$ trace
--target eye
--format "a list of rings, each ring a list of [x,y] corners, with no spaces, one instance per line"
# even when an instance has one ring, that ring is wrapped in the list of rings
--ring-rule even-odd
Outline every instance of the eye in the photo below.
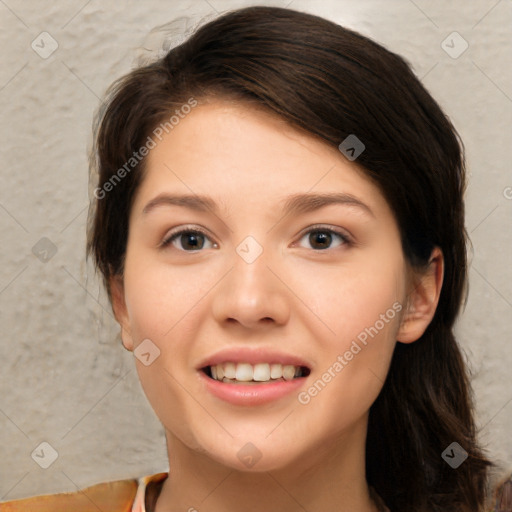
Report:
[[[189,252],[199,251],[203,249],[215,248],[219,246],[210,240],[210,239],[202,230],[185,228],[175,232],[171,232],[162,242],[160,246],[163,248],[172,244],[178,250]]]
[[[330,249],[349,244],[350,242],[349,237],[338,231],[323,227],[315,227],[308,230],[300,239],[299,244],[301,244],[305,241],[309,244],[311,249],[318,250],[323,250]]]

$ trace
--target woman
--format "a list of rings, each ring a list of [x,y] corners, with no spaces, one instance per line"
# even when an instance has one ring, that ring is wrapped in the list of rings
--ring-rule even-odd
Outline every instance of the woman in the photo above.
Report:
[[[363,36],[318,17],[286,9],[253,6],[223,15],[200,28],[186,41],[155,62],[135,70],[114,84],[98,121],[93,167],[99,174],[91,214],[88,249],[102,275],[120,328],[124,347],[134,352],[141,384],[166,433],[170,472],[99,486],[78,493],[31,500],[31,510],[49,510],[60,502],[74,510],[195,511],[366,511],[485,511],[488,462],[477,443],[467,371],[452,329],[465,296],[467,274],[463,195],[465,180],[463,151],[454,127],[401,58]],[[6,505],[5,510],[25,510],[24,500]]]

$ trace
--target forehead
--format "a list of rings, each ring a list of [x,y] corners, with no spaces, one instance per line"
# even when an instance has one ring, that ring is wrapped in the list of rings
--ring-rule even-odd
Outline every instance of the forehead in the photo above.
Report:
[[[143,208],[142,204],[161,191],[215,196],[221,203],[238,202],[240,206],[260,203],[268,206],[284,196],[312,191],[316,193],[342,192],[365,198],[367,202],[372,202],[377,209],[387,206],[379,190],[355,162],[349,162],[336,148],[305,132],[292,127],[279,117],[248,105],[224,102],[212,102],[197,106],[169,131],[147,156],[145,176],[137,195],[134,207]]]

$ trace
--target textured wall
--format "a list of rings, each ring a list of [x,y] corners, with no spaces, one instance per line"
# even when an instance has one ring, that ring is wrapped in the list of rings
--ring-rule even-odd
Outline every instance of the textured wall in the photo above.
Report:
[[[0,0],[0,178],[0,354],[2,363],[0,405],[0,501],[41,493],[73,490],[101,481],[167,470],[163,432],[141,392],[131,354],[122,349],[109,308],[90,267],[85,264],[84,251],[88,199],[87,148],[90,143],[92,116],[107,85],[132,67],[137,48],[142,45],[151,29],[178,16],[200,17],[255,3],[219,0],[133,1],[56,1]],[[266,2],[316,13],[363,32],[406,57],[456,125],[466,145],[470,183],[467,193],[467,225],[473,244],[469,302],[457,330],[472,367],[482,439],[496,459],[512,467],[512,348],[510,335],[512,298],[512,189],[510,128],[512,116],[512,68],[510,64],[512,5],[511,1],[343,0]],[[54,449],[59,456],[46,470],[39,466],[51,463]]]

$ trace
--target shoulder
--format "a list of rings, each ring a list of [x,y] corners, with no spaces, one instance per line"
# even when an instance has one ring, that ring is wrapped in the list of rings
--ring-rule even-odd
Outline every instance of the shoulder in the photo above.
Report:
[[[75,492],[46,495],[0,503],[0,512],[96,512],[100,510],[107,510],[111,512],[130,512],[139,486],[137,478],[98,484]]]

